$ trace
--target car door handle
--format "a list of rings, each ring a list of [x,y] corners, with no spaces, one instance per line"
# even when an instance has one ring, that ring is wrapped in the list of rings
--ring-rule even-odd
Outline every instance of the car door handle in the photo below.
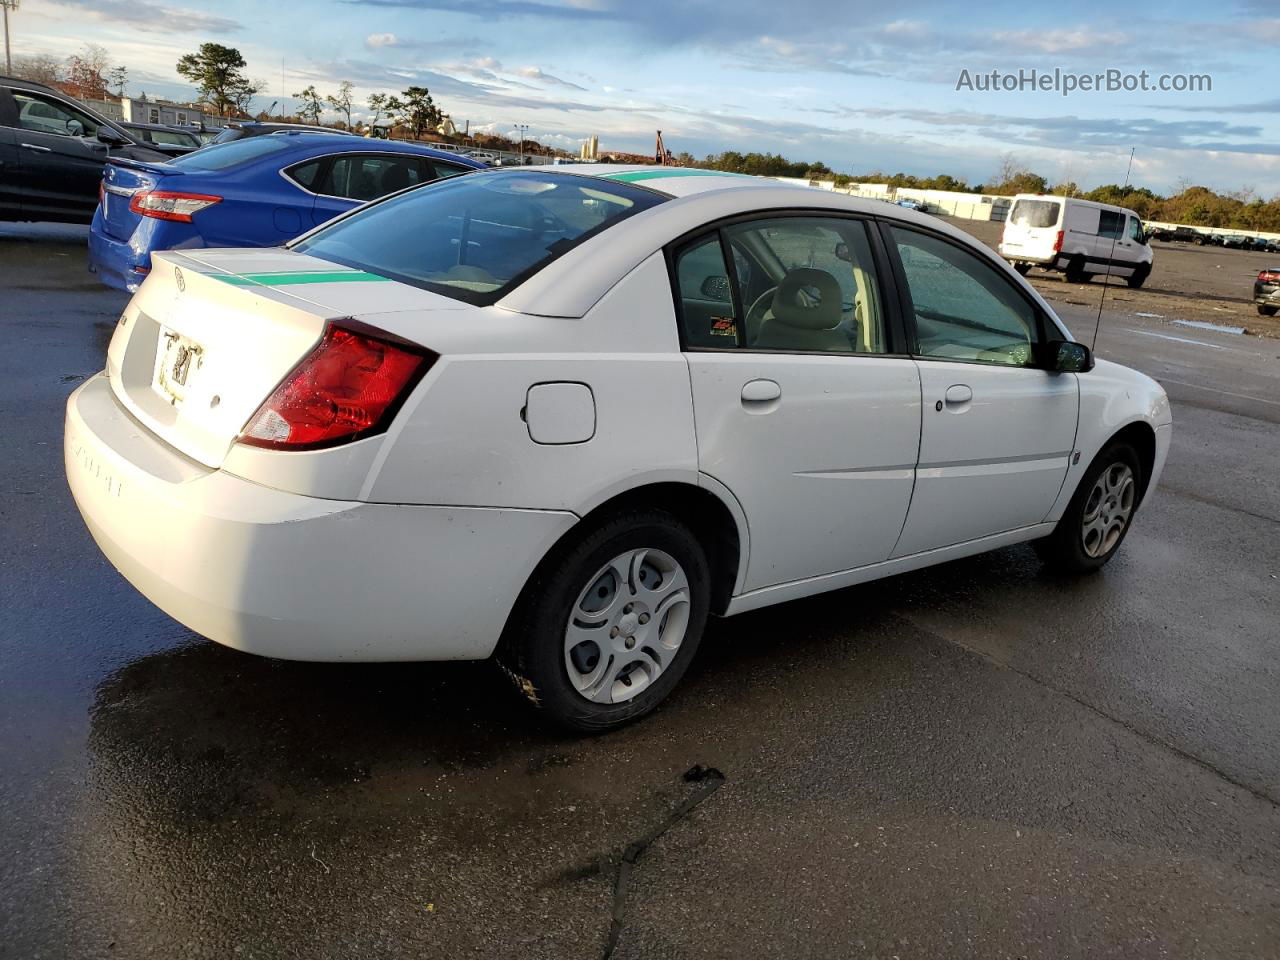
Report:
[[[947,408],[957,412],[967,408],[973,397],[972,389],[968,386],[963,384],[949,386],[945,393],[945,404]]]
[[[778,400],[781,395],[781,388],[777,382],[766,379],[756,379],[748,382],[743,386],[741,396],[743,404],[762,404]]]
[[[43,146],[23,142],[21,145],[23,148],[38,152],[47,153],[52,152],[51,148]]]

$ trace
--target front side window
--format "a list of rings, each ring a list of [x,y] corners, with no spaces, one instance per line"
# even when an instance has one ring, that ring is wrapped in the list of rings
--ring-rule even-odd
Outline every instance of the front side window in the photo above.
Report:
[[[643,188],[584,176],[513,171],[494,171],[447,179],[370,206],[320,229],[293,247],[300,252],[426,288],[470,303],[489,304],[572,248],[634,214],[664,201],[664,195]]]
[[[1099,218],[1098,237],[1108,239],[1118,239],[1123,235],[1125,216],[1115,211],[1101,210]]]
[[[1128,218],[1129,232],[1130,239],[1141,244],[1147,242],[1141,221],[1135,217]]]
[[[402,156],[346,154],[334,158],[324,179],[314,190],[321,194],[364,202],[425,182],[429,178],[424,172],[424,165],[420,158],[408,155]]]
[[[1037,315],[1031,304],[990,264],[958,246],[934,236],[899,227],[890,228],[904,272],[914,314],[918,355],[931,358],[1027,366],[1033,365],[1033,345],[1039,341]]]
[[[95,136],[100,124],[84,113],[60,101],[37,94],[13,89],[12,93],[18,109],[18,125],[22,130],[67,136],[86,137]]]

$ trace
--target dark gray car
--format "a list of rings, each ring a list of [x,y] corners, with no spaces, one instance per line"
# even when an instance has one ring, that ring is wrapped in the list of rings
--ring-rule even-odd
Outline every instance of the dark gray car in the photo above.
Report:
[[[90,222],[96,207],[104,163],[109,156],[148,161],[164,161],[170,156],[142,143],[117,124],[51,87],[0,75],[0,220]]]

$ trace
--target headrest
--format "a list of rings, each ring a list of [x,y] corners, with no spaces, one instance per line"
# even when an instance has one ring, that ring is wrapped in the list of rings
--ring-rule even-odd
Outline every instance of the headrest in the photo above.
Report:
[[[775,291],[772,306],[773,317],[779,322],[790,327],[813,330],[828,330],[838,326],[842,317],[842,294],[836,278],[826,271],[810,268],[796,268],[787,273]]]

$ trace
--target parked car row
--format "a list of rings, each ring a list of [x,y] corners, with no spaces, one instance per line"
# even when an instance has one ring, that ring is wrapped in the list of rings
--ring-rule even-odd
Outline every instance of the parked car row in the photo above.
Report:
[[[1153,228],[1150,233],[1150,239],[1165,242],[1184,242],[1202,246],[1213,245],[1258,252],[1280,252],[1280,239],[1234,233],[1223,233],[1186,226],[1177,226],[1172,229],[1165,227]]]

